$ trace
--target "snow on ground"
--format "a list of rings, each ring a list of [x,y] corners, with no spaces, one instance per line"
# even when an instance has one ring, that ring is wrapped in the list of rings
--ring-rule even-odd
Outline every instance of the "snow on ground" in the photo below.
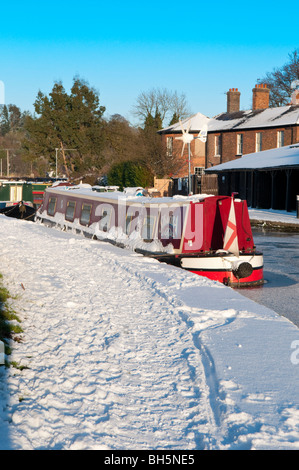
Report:
[[[98,449],[107,450],[294,449],[299,449],[299,330],[292,323],[268,309],[244,297],[237,291],[179,269],[113,246],[32,223],[0,216],[1,256],[1,272],[12,295],[12,304],[22,321],[22,342],[13,344],[13,353],[8,359],[28,368],[0,367],[0,449]]]

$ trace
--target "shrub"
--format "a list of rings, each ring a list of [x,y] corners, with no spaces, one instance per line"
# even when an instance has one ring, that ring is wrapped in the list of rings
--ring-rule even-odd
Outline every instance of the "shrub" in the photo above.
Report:
[[[153,175],[150,169],[146,165],[141,162],[136,161],[127,161],[116,164],[112,167],[108,174],[108,185],[115,185],[120,186],[121,191],[125,187],[135,187],[139,186],[144,187],[153,186]]]

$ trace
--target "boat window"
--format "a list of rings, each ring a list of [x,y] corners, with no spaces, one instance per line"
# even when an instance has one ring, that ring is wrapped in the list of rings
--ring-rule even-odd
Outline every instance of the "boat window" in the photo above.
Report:
[[[74,220],[74,216],[75,212],[76,202],[74,201],[68,201],[67,205],[66,214],[65,216],[66,220],[72,221]]]
[[[50,197],[48,205],[48,207],[47,211],[48,215],[53,216],[55,212],[57,199],[56,197]]]
[[[142,238],[145,240],[152,240],[154,236],[154,232],[155,224],[156,217],[151,215],[147,215],[144,219],[144,221],[142,229]]]
[[[103,206],[105,207],[101,207],[101,212],[99,224],[99,229],[105,232],[107,232],[110,228],[110,224],[112,211],[112,207],[108,206]],[[96,215],[98,215],[98,210],[97,208]]]
[[[90,221],[91,209],[91,205],[87,204],[83,204],[82,207],[80,220],[80,224],[83,225],[88,225]]]
[[[170,212],[169,217],[169,238],[172,239],[173,239],[174,235],[174,219],[173,212]]]
[[[159,239],[167,241],[171,241],[172,244],[175,240],[177,241],[181,239],[181,234],[184,217],[184,207],[166,207],[161,209],[160,226],[159,235]]]
[[[134,215],[129,215],[126,217],[125,228],[125,233],[128,235],[130,232],[130,225],[134,217],[132,216]]]
[[[128,235],[134,231],[136,231],[138,228],[138,220],[139,212],[137,212],[133,214],[128,214],[126,218],[126,234]]]

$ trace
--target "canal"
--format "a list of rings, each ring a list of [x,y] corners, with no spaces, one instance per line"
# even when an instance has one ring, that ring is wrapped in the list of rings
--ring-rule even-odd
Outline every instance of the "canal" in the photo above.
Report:
[[[253,232],[254,241],[258,251],[262,251],[264,255],[264,278],[266,282],[262,287],[241,289],[239,292],[243,295],[273,310],[279,314],[287,318],[299,327],[299,233],[288,233],[272,232],[255,229]]]

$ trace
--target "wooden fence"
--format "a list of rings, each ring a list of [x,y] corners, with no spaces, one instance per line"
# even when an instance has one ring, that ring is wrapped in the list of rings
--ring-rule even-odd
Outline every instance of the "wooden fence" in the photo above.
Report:
[[[206,174],[201,176],[201,193],[203,194],[207,194],[218,195],[218,176],[215,174],[208,175]]]

